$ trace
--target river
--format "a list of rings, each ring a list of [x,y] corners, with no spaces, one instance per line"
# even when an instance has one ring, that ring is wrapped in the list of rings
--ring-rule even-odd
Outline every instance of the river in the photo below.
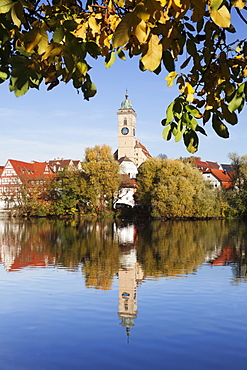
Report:
[[[39,220],[28,221],[0,219],[0,331],[0,370],[119,369],[167,369],[171,370],[198,369],[247,369],[247,224],[239,221],[182,221],[164,222],[158,221],[142,224],[83,221],[55,221]]]

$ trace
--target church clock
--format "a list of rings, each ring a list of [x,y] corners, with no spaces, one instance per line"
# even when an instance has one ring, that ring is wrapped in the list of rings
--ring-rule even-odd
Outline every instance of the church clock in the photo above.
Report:
[[[127,135],[129,133],[129,129],[127,127],[123,127],[121,131],[121,132],[123,135]]]

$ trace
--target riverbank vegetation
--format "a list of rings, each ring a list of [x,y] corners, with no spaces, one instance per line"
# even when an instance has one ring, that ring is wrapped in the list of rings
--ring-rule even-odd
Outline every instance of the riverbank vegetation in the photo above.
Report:
[[[111,153],[111,149],[107,145],[86,149],[85,158],[81,163],[81,170],[67,169],[61,171],[44,184],[38,182],[26,185],[21,188],[21,194],[17,208],[17,214],[30,217],[73,217],[77,216],[106,217],[110,218],[117,217],[133,219],[153,218],[170,219],[197,219],[220,218],[243,218],[247,216],[247,156],[240,157],[235,152],[229,155],[233,171],[232,180],[232,187],[228,189],[220,188],[213,188],[208,181],[205,181],[200,171],[191,163],[180,159],[174,160],[158,157],[149,159],[140,166],[136,182],[136,191],[134,197],[137,205],[133,208],[115,209],[114,205],[117,201],[121,183],[120,166]]]

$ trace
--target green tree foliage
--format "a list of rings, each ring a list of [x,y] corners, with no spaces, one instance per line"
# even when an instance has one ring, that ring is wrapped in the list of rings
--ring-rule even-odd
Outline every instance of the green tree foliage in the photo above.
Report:
[[[50,213],[56,215],[73,215],[79,211],[85,212],[91,209],[93,204],[92,200],[95,196],[92,186],[91,187],[86,174],[82,171],[65,169],[59,173],[57,177],[55,177],[50,186],[49,191],[49,197],[51,202],[51,206]]]
[[[203,126],[210,120],[217,135],[223,138],[229,137],[228,124],[234,125],[238,122],[237,114],[241,112],[246,102],[247,90],[246,84],[247,70],[247,43],[243,36],[244,32],[241,26],[246,26],[245,11],[246,0],[138,0],[134,1],[112,0],[90,0],[83,2],[76,0],[55,0],[46,2],[30,0],[0,0],[0,83],[9,80],[9,88],[17,96],[21,96],[31,88],[38,88],[44,80],[50,90],[62,82],[69,82],[88,99],[95,95],[96,87],[90,77],[90,58],[103,57],[106,69],[111,67],[117,57],[125,61],[127,53],[131,57],[136,56],[140,57],[139,66],[142,71],[146,70],[159,74],[163,67],[169,73],[166,78],[168,86],[177,85],[179,96],[167,107],[166,116],[162,122],[164,126],[163,136],[166,141],[174,137],[175,141],[183,140],[189,152],[193,153],[198,150],[199,134],[207,135]],[[175,71],[177,63],[181,69]]]
[[[233,171],[232,175],[233,187],[227,194],[228,201],[231,206],[235,212],[236,215],[242,217],[247,217],[247,155],[240,156],[236,153],[229,153],[229,157],[231,161],[231,166]]]
[[[114,158],[111,152],[111,148],[105,144],[101,146],[96,146],[93,148],[87,148],[85,152],[85,159],[82,163],[82,169],[85,173],[87,175],[90,186],[93,188],[95,196],[92,200],[94,208],[103,211],[108,208],[108,209],[112,209],[113,200],[114,196],[118,190],[120,185],[119,164]]]
[[[171,160],[165,159],[153,158],[147,160],[141,167],[137,180],[137,198],[139,203],[146,208],[150,208],[153,216],[158,217],[174,218],[199,217],[215,217],[222,216],[220,203],[217,197],[217,193],[212,190],[210,186],[203,178],[200,172],[189,164],[183,162],[179,160]]]

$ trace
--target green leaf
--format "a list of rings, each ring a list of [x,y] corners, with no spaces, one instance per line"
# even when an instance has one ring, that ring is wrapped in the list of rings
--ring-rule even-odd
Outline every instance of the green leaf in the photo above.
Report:
[[[101,54],[100,48],[99,47],[95,42],[91,41],[87,42],[85,44],[86,51],[94,58],[98,58],[96,57]],[[84,45],[83,46],[84,48]]]
[[[193,56],[189,56],[182,64],[180,67],[182,69],[186,67],[189,63],[192,57]]]
[[[194,153],[198,150],[198,146],[199,140],[197,134],[194,132],[196,131],[188,130],[183,135],[184,143],[188,151],[189,152],[193,154]]]
[[[127,13],[122,19],[120,23],[118,25],[113,35],[113,48],[117,48],[118,47],[123,46],[128,42],[129,38],[129,31],[133,24],[133,13]]]
[[[215,113],[213,116],[212,122],[212,126],[215,131],[217,134],[218,135],[223,138],[229,138],[229,133],[227,127],[225,125]]]
[[[182,115],[183,107],[179,100],[177,99],[176,98],[175,103],[173,106],[173,110],[174,116],[175,116],[180,119]]]
[[[193,118],[190,118],[190,123],[189,127],[194,131],[195,131],[198,125],[198,123],[195,118],[191,117]]]
[[[114,63],[116,59],[116,54],[113,50],[112,52],[108,53],[108,55],[106,56],[104,64],[107,69],[111,67]]]
[[[242,102],[244,99],[243,93],[241,94],[238,93],[238,90],[234,95],[232,100],[229,102],[228,106],[228,110],[231,112],[233,112],[241,106]]]
[[[73,20],[66,20],[63,24],[64,27],[69,31],[73,31],[77,28],[78,24],[79,23],[77,23]]]
[[[63,55],[65,63],[65,64],[68,71],[71,72],[73,71],[75,64],[74,60],[72,56],[69,52],[64,52],[64,57]]]
[[[53,34],[53,41],[59,43],[63,40],[64,36],[64,30],[62,26],[58,26],[55,30]]]
[[[167,123],[165,124],[168,124],[172,122],[174,115],[173,111],[173,107],[175,103],[175,101],[173,101],[168,107],[166,111],[166,121]]]
[[[81,75],[85,76],[88,70],[88,66],[86,62],[78,62],[76,65],[76,66],[79,71]]]
[[[209,110],[205,110],[204,112],[203,119],[203,124],[204,124],[209,121],[209,120],[211,116],[211,112]]]
[[[177,142],[178,142],[182,139],[183,135],[183,126],[181,122],[179,122],[177,126],[177,134],[175,136],[174,141]]]
[[[224,103],[221,104],[221,105],[223,116],[223,117],[226,121],[232,125],[234,125],[238,123],[238,119],[236,113],[232,112],[229,111],[228,106]]]
[[[186,47],[188,52],[191,56],[195,56],[197,53],[197,51],[195,43],[190,39],[188,39],[186,43]]]
[[[189,23],[185,22],[184,25],[185,27],[191,31],[195,31],[195,29],[193,25]]]
[[[24,95],[28,90],[29,89],[29,85],[28,80],[22,87],[21,89],[16,89],[15,91],[15,95],[16,97],[20,97]]]
[[[197,23],[197,27],[196,25],[197,29],[197,31],[199,34],[202,29],[204,24],[204,20],[202,17]]]
[[[168,72],[171,72],[175,70],[175,67],[174,60],[171,54],[168,50],[167,50],[163,52],[162,57],[163,63],[165,67]]]
[[[223,0],[211,0],[210,3],[210,4],[209,8],[210,12],[218,10],[223,2]]]
[[[205,130],[202,128],[204,127],[202,127],[198,125],[197,124],[196,131],[197,131],[206,136],[207,136],[207,134]]]
[[[6,0],[0,0],[0,13],[6,13],[11,9],[14,4],[12,1]]]
[[[186,110],[193,116],[196,118],[201,118],[203,116],[199,110],[195,107],[192,105],[185,105]]]
[[[162,136],[164,140],[169,141],[171,138],[172,132],[172,128],[169,124],[169,126],[167,126],[163,129]]]

